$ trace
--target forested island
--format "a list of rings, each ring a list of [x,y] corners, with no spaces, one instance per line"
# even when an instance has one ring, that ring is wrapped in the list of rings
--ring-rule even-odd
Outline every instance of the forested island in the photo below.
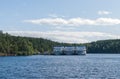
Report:
[[[7,33],[4,33],[0,32],[0,56],[19,56],[23,55],[25,56],[29,55],[42,54],[51,54],[52,50],[53,47],[56,46],[79,46],[83,45],[87,47],[87,53],[106,53],[119,54],[120,52],[120,39],[110,40],[103,40],[89,43],[79,44],[74,44],[62,43],[56,42],[46,39],[40,38],[24,37],[17,36],[13,36]]]

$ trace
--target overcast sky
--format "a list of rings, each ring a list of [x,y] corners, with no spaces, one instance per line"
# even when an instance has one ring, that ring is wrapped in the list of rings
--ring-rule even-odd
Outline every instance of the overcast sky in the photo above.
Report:
[[[20,35],[21,36],[36,37],[40,37],[49,39],[54,41],[70,43],[82,43],[100,40],[111,39],[119,39],[120,37],[120,8],[119,10],[120,4],[120,0],[0,0],[0,30],[2,30],[16,36]]]

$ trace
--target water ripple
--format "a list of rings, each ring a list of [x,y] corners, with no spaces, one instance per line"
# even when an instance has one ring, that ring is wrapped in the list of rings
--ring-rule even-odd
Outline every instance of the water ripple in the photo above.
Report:
[[[120,79],[120,59],[120,55],[104,54],[89,54],[86,56],[30,56],[12,57],[0,57],[0,79]]]

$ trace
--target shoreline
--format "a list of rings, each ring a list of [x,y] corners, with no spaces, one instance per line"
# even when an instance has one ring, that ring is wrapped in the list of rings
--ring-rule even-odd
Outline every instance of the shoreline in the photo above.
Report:
[[[14,56],[33,56],[31,55],[18,55],[8,54],[10,55],[6,54],[1,54],[0,52],[0,57],[1,57]],[[41,54],[35,54],[37,55],[50,56],[83,56],[81,55],[49,55],[51,54],[47,55]],[[87,53],[85,56],[88,54],[120,54],[120,53]],[[33,53],[33,55],[34,55],[34,54]]]

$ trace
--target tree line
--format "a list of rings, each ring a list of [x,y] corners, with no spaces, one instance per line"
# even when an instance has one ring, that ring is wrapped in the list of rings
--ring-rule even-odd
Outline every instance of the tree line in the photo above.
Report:
[[[47,54],[51,54],[52,50],[53,47],[55,46],[70,45],[66,43],[62,43],[54,42],[53,41],[41,38],[35,38],[27,37],[13,36],[7,33],[4,33],[0,32],[0,55],[7,55],[5,56],[10,55],[18,55],[16,56],[21,55],[30,55],[39,54],[43,54],[47,52]]]
[[[120,41],[119,39],[113,40],[106,40],[93,42],[89,43],[79,44],[75,44],[61,43],[52,41],[47,39],[39,38],[24,37],[16,36],[12,36],[7,33],[3,34],[5,33],[0,32],[0,55],[7,55],[5,56],[10,55],[30,55],[39,54],[43,54],[48,53],[46,54],[51,54],[52,50],[53,47],[56,46],[79,46],[83,45],[86,46],[87,50],[87,53],[120,53]]]
[[[120,39],[116,39],[112,40],[103,40],[89,43],[83,45],[86,45],[87,49],[87,52],[90,53],[107,53],[105,54],[109,53],[116,54],[120,54]]]

